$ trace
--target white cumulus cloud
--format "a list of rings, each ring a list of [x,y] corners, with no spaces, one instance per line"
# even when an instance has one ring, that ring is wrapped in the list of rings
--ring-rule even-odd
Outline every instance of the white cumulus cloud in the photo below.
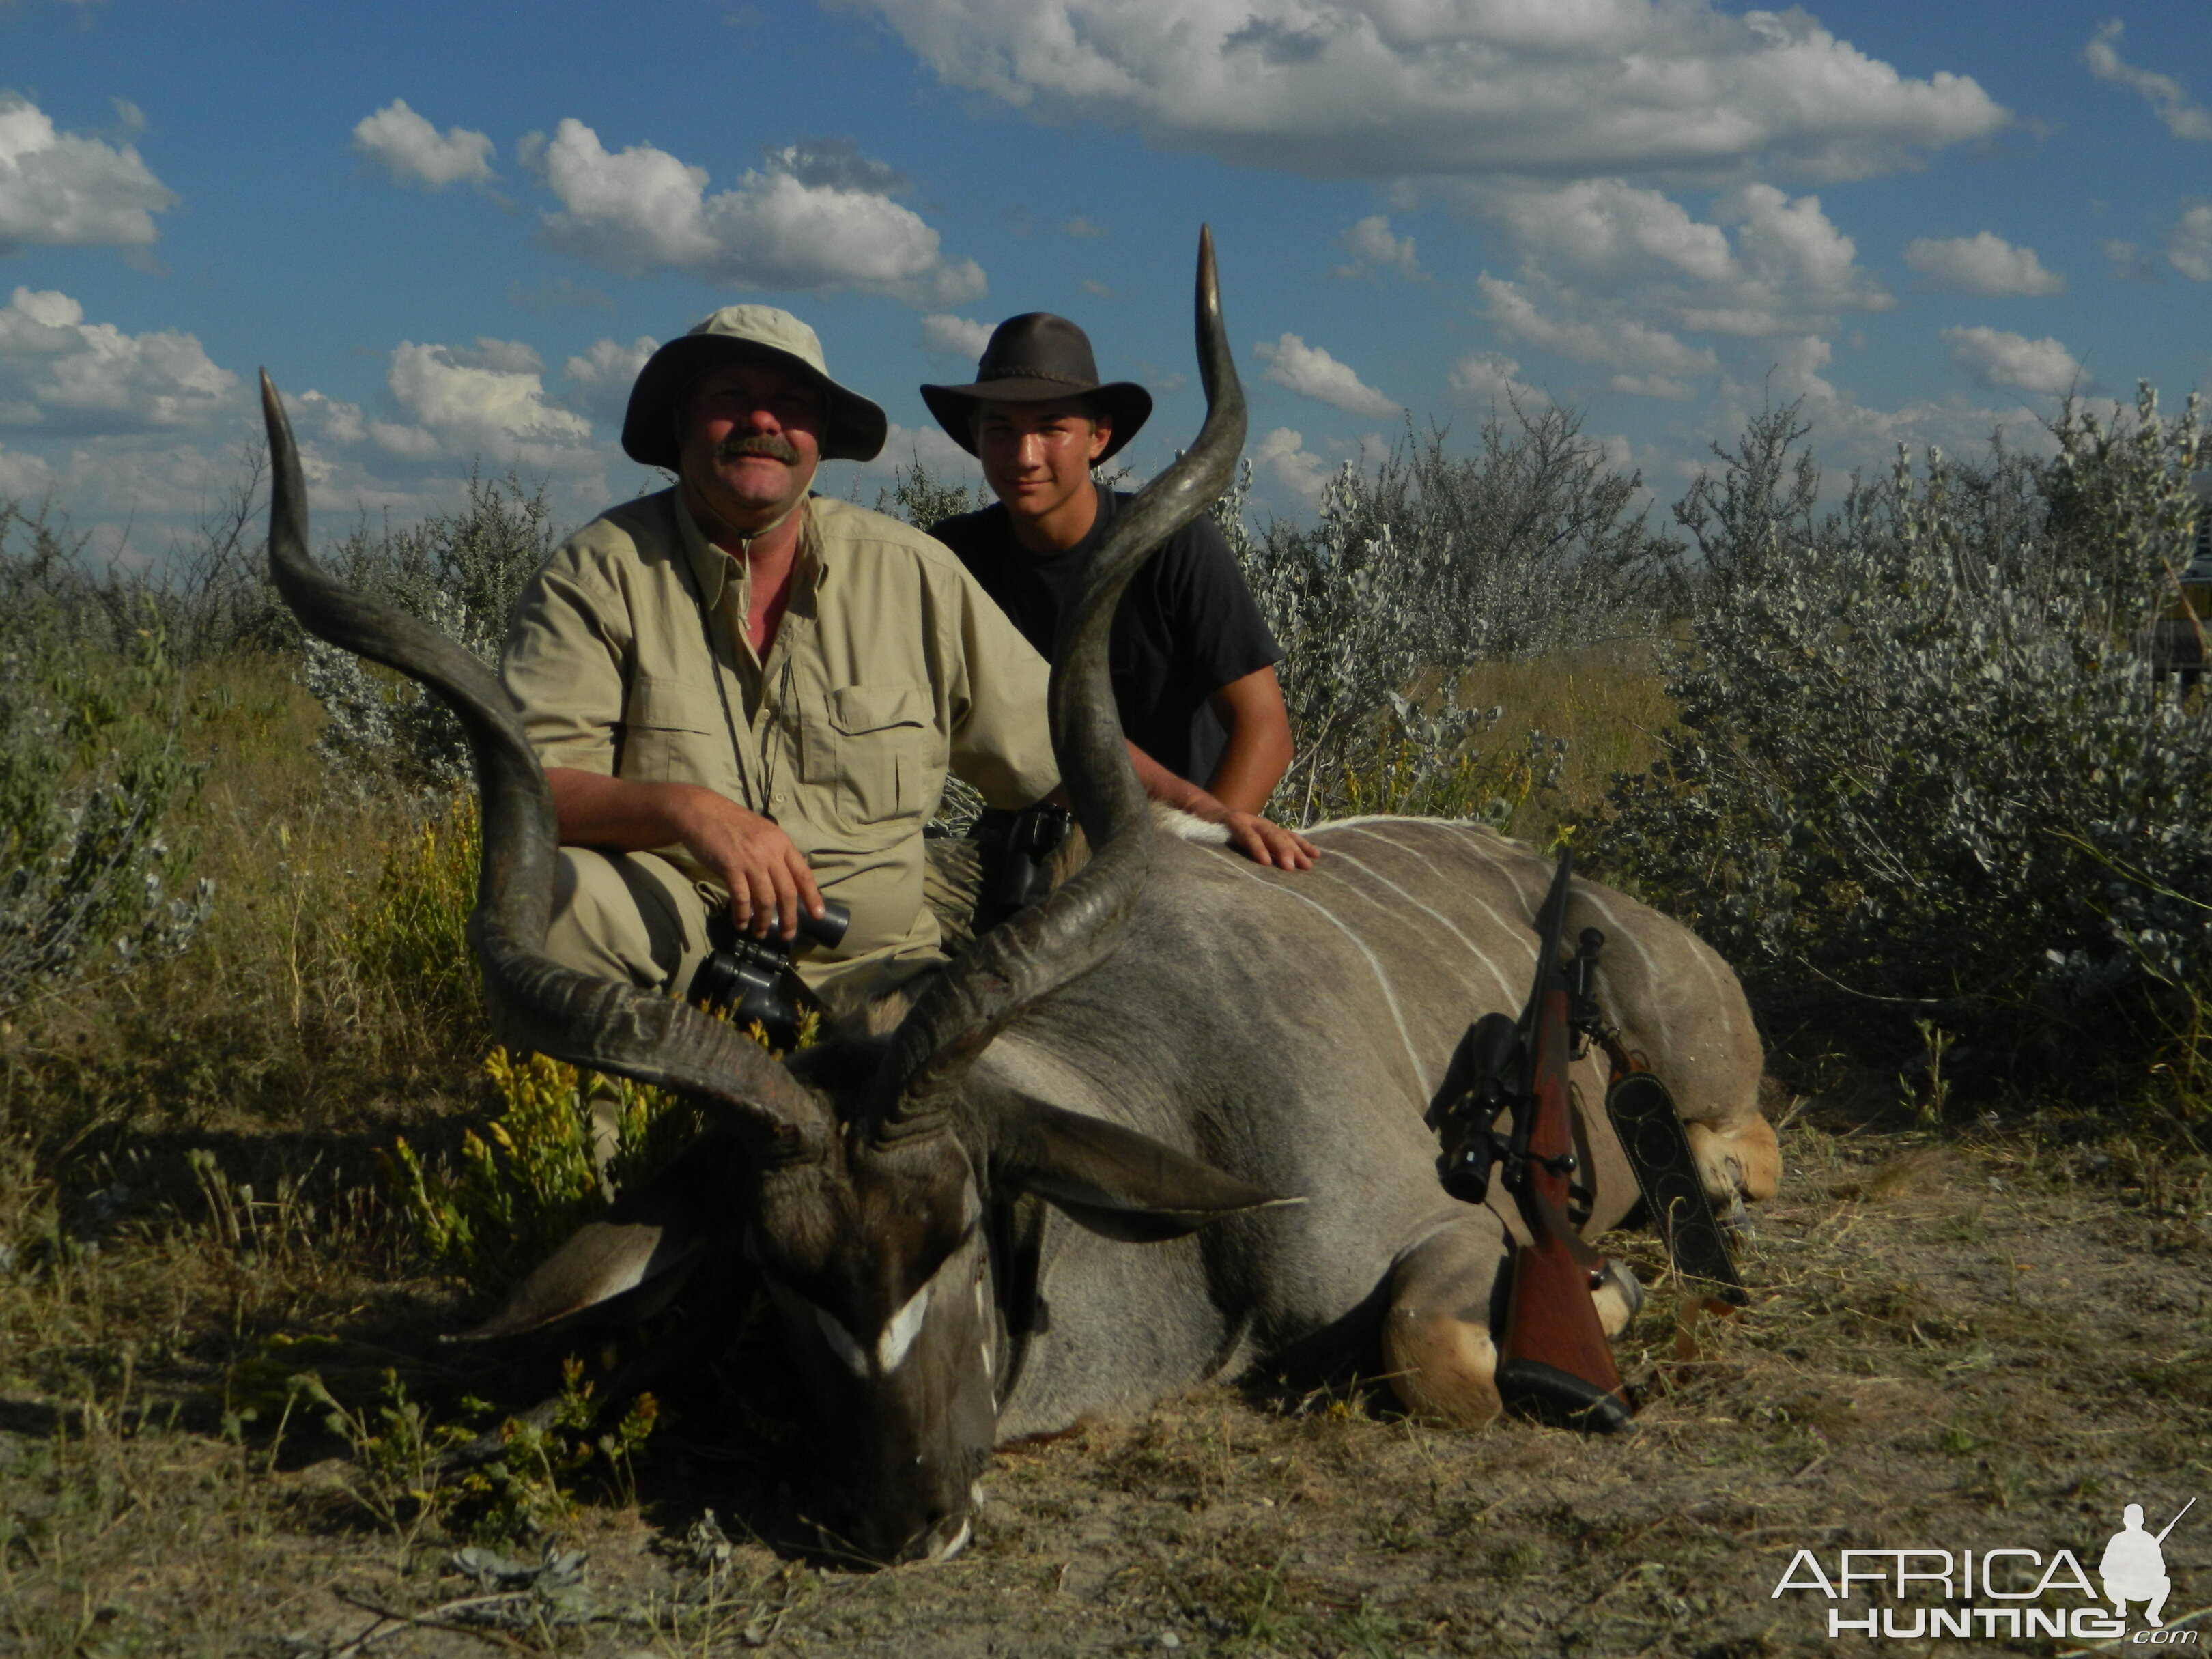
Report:
[[[818,142],[774,151],[761,168],[748,169],[732,190],[708,195],[709,173],[647,143],[608,152],[592,127],[568,118],[534,157],[562,209],[542,216],[543,234],[554,246],[626,275],[672,267],[738,288],[854,289],[884,294],[918,306],[950,307],[981,296],[987,279],[973,260],[950,260],[943,254],[938,233],[889,193],[904,182],[889,169],[841,146]]]
[[[2075,388],[2083,377],[2081,365],[2055,337],[2030,340],[2021,335],[1983,326],[1948,328],[1940,333],[1954,362],[1983,384],[2051,394],[2063,394]]]
[[[574,389],[568,402],[578,407],[619,423],[636,377],[659,343],[651,336],[639,336],[627,345],[606,337],[594,342],[583,355],[568,356],[563,366],[564,377]]]
[[[1598,319],[1546,314],[1523,286],[1484,273],[1478,276],[1478,287],[1486,302],[1487,314],[1507,337],[1555,351],[1575,361],[1632,374],[1656,374],[1672,376],[1709,374],[1719,366],[1711,349],[1690,345],[1670,332],[1615,313]]]
[[[170,330],[130,336],[110,324],[87,324],[82,304],[62,292],[17,287],[0,316],[0,424],[57,434],[114,434],[183,429],[200,426],[226,412],[238,386],[237,376],[213,363],[195,336]]]
[[[580,465],[598,468],[601,458],[589,447],[592,424],[586,418],[550,400],[536,353],[520,343],[480,340],[473,351],[404,341],[390,354],[386,390],[410,422],[371,422],[368,434],[379,448],[402,460],[416,462],[483,456],[499,465],[573,471]]]
[[[457,183],[489,185],[496,178],[489,163],[495,147],[488,135],[455,126],[441,135],[434,125],[399,98],[357,123],[352,131],[352,147],[356,152],[383,165],[396,182],[435,190]]]
[[[2173,268],[2187,277],[2198,282],[2212,281],[2212,204],[2199,204],[2188,208],[2169,234],[2166,246],[2167,259]]]
[[[1942,286],[1984,296],[2055,295],[2065,291],[2066,278],[2045,268],[2033,249],[2012,245],[1985,230],[1974,236],[1944,239],[1917,238],[1908,244],[1903,256],[1907,265]]]
[[[179,199],[158,180],[131,144],[116,147],[94,139],[59,132],[44,112],[15,93],[0,92],[0,255],[29,246],[143,246],[155,241],[157,232],[151,216],[172,206]]]
[[[1710,0],[866,0],[948,85],[984,92],[1046,118],[1085,118],[1137,125],[1152,142],[1248,164],[1328,176],[1541,176],[1556,179],[1627,173],[1719,179],[1773,167],[1812,177],[1861,177],[1905,165],[1917,151],[1991,134],[2010,118],[1973,80],[1948,72],[1910,78],[1834,36],[1801,9],[1731,11]]]
[[[52,482],[52,470],[42,457],[0,448],[0,494],[19,499],[42,497],[50,492]]]
[[[1376,215],[1359,220],[1338,238],[1339,246],[1352,256],[1352,263],[1336,269],[1332,274],[1346,278],[1361,277],[1377,271],[1392,270],[1409,279],[1422,279],[1426,274],[1417,263],[1413,238],[1395,236],[1387,215]]]
[[[1362,383],[1352,368],[1319,347],[1309,346],[1299,335],[1285,332],[1274,343],[1259,343],[1254,349],[1268,365],[1264,380],[1348,413],[1374,418],[1394,418],[1401,413],[1402,406],[1385,394]]]
[[[1895,299],[1856,262],[1855,241],[1828,219],[1817,196],[1792,197],[1772,185],[1754,183],[1719,197],[1706,221],[1662,193],[1613,179],[1584,180],[1543,191],[1525,185],[1481,185],[1461,192],[1471,208],[1504,227],[1522,258],[1516,281],[1484,273],[1477,281],[1488,313],[1506,338],[1615,371],[1617,390],[1677,400],[1686,396],[1686,380],[1717,370],[1716,353],[1683,337],[1704,334],[1744,339],[1785,339],[1833,330],[1844,313],[1888,309]]]
[[[1448,379],[1448,390],[1455,399],[1475,406],[1498,409],[1515,407],[1532,411],[1547,405],[1550,398],[1540,389],[1518,379],[1521,365],[1509,356],[1496,352],[1479,352],[1462,357],[1453,366]]]
[[[2129,65],[2118,54],[2118,45],[2124,28],[2122,21],[2114,18],[2102,26],[2083,48],[2082,59],[2098,79],[2130,88],[2145,100],[2173,137],[2185,140],[2212,141],[2212,109],[2191,102],[2182,84],[2173,77]]]
[[[1608,380],[1609,388],[1623,394],[1649,397],[1671,401],[1688,401],[1696,396],[1696,388],[1687,382],[1657,374],[1639,376],[1616,373]]]
[[[831,463],[830,468],[850,465],[859,472],[887,482],[895,471],[920,465],[939,482],[981,488],[982,476],[978,461],[934,424],[912,428],[893,421],[889,424],[884,449],[869,463]],[[819,489],[834,489],[834,485],[817,485]]]
[[[1604,293],[1659,280],[1723,283],[1737,274],[1737,262],[1727,234],[1719,225],[1697,220],[1682,206],[1659,191],[1609,179],[1586,180],[1553,188],[1512,187],[1484,189],[1471,198],[1473,206],[1504,225],[1525,262],[1590,291]]]
[[[1249,456],[1255,472],[1273,480],[1309,504],[1318,500],[1323,487],[1336,470],[1328,461],[1304,449],[1302,434],[1289,428],[1278,428],[1267,434]]]
[[[955,315],[940,313],[924,316],[921,322],[924,348],[933,355],[973,363],[979,361],[994,330],[988,325]]]

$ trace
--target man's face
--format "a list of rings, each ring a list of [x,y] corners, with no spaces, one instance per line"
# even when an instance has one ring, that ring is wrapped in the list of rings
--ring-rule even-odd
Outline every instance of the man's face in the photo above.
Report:
[[[821,439],[826,422],[826,400],[818,387],[799,374],[769,363],[738,362],[712,369],[692,384],[678,410],[678,433],[684,480],[726,525],[740,532],[764,527],[783,518],[806,492],[819,463]]]
[[[982,403],[975,416],[976,452],[989,485],[1016,519],[1046,520],[1090,486],[1091,468],[1111,439],[1111,424],[1075,400],[1030,404]]]

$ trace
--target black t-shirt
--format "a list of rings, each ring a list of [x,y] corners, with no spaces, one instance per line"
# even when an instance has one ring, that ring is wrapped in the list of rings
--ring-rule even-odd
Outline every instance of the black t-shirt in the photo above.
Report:
[[[1164,768],[1203,787],[1226,744],[1226,732],[1206,700],[1220,687],[1280,660],[1283,653],[1263,619],[1217,526],[1203,514],[1168,540],[1131,582],[1114,617],[1109,659],[1119,716],[1127,737]],[[1087,560],[1131,495],[1100,489],[1098,517],[1085,539],[1063,553],[1040,556],[1019,545],[1003,504],[939,522],[929,532],[951,548],[1019,630],[1042,655],[1052,657],[1059,617],[1076,600]]]

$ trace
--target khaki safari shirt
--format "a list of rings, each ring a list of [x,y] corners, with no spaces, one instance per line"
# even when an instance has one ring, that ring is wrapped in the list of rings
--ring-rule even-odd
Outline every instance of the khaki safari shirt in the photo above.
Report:
[[[948,765],[995,806],[1018,809],[1048,793],[1058,782],[1047,719],[1048,666],[948,550],[908,526],[839,500],[810,497],[788,603],[763,662],[745,639],[750,568],[708,543],[673,489],[615,507],[568,538],[522,591],[507,638],[501,675],[541,763],[633,780],[700,784],[779,823],[807,860],[824,896],[851,907],[851,927],[835,952],[806,951],[800,968],[816,983],[887,959],[931,955],[939,943],[936,922],[923,901],[923,825],[937,806]],[[678,846],[659,851],[695,879],[709,878]]]

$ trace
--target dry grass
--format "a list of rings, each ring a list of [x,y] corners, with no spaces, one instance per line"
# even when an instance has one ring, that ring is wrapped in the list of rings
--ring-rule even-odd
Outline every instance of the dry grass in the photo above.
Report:
[[[1674,709],[1645,642],[1627,642],[1555,660],[1484,664],[1462,681],[1462,700],[1471,706],[1501,706],[1505,714],[1490,739],[1493,746],[1518,752],[1532,731],[1567,740],[1565,762],[1557,787],[1531,794],[1507,825],[1508,833],[1538,844],[1547,844],[1560,827],[1579,822],[1596,809],[1615,773],[1644,770],[1659,752],[1656,735],[1672,721]]]
[[[425,1346],[451,1295],[429,1281],[377,1282],[394,1260],[373,1228],[261,1200],[138,1215],[0,1292],[8,1362],[0,1388],[0,1649],[39,1653],[336,1653],[368,1633],[377,1653],[459,1654],[502,1645],[574,1655],[785,1652],[1119,1654],[1168,1650],[1228,1655],[1782,1654],[1826,1644],[1814,1602],[1769,1594],[1796,1547],[2098,1547],[2128,1500],[2166,1511],[2212,1476],[2207,1173],[2117,1141],[2059,1151],[2031,1140],[1873,1131],[1816,1104],[1784,1133],[1789,1186],[1744,1253],[1755,1305],[1740,1320],[1684,1326],[1650,1239],[1613,1241],[1659,1287],[1620,1350],[1644,1403],[1638,1434],[1604,1443],[1513,1423],[1469,1437],[1407,1422],[1366,1382],[1212,1389],[1000,1455],[976,1545],[952,1566],[863,1575],[818,1568],[774,1545],[796,1522],[777,1485],[781,1453],[695,1402],[639,1463],[635,1499],[605,1492],[551,1521],[550,1542],[588,1553],[581,1598],[557,1605],[441,1575],[466,1528],[451,1509],[415,1505],[284,1396],[279,1374],[313,1362],[364,1400],[382,1363],[397,1362],[442,1417],[465,1387],[521,1398],[517,1377],[445,1373]],[[2167,1553],[2188,1609],[2212,1598],[2212,1554],[2183,1531]],[[708,1509],[732,1543],[706,1547]]]

